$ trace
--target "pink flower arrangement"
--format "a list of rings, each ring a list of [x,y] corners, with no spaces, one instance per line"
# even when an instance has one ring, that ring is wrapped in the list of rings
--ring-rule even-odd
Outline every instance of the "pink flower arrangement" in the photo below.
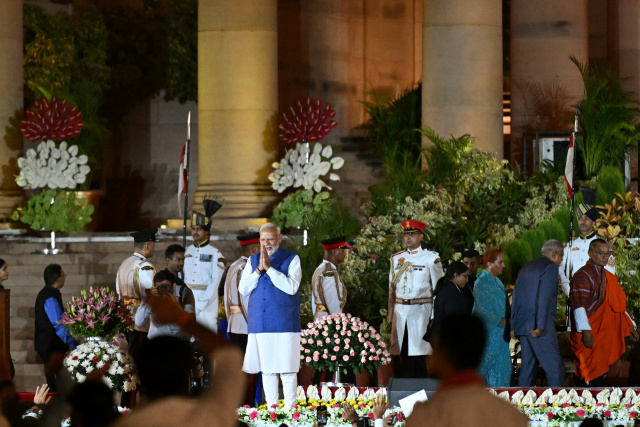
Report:
[[[67,328],[74,337],[100,337],[107,340],[113,339],[118,333],[130,330],[133,323],[127,308],[117,294],[105,287],[94,288],[90,287],[89,291],[81,290],[81,297],[73,297],[72,301],[67,303],[67,309],[63,314],[59,322]]]
[[[275,412],[271,412],[270,415],[270,419],[274,421],[277,419],[277,414]]]
[[[552,420],[554,417],[554,413],[552,412],[548,412],[547,414],[548,420]]]
[[[611,417],[611,411],[607,410],[604,412],[604,416],[607,417]]]
[[[576,415],[581,418],[583,418],[585,415],[585,411],[583,409],[579,409],[576,411]]]
[[[301,415],[300,412],[297,411],[293,413],[292,418],[297,421],[298,420],[299,420]]]
[[[251,420],[253,420],[257,418],[258,414],[258,412],[254,410],[254,411],[251,412],[249,416]]]
[[[301,331],[301,354],[305,355],[311,353],[323,354],[323,357],[313,358],[303,357],[302,361],[311,367],[321,370],[337,370],[339,366],[352,368],[355,372],[369,371],[374,373],[381,365],[389,363],[391,358],[379,333],[369,324],[349,314],[341,313],[339,314],[329,315],[308,324],[308,329]],[[317,335],[319,330],[328,335],[325,341],[308,339]],[[354,336],[343,340],[339,338],[332,339],[328,337],[343,336]]]

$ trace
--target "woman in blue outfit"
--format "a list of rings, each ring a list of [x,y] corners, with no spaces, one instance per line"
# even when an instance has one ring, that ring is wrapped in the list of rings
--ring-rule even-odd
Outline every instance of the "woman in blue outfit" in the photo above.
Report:
[[[509,334],[504,332],[507,324],[508,303],[506,289],[498,277],[504,269],[504,256],[498,249],[491,249],[485,252],[483,259],[483,270],[476,280],[474,290],[475,305],[474,312],[482,319],[487,331],[487,342],[482,360],[478,369],[481,376],[488,387],[509,387],[512,369],[508,342],[506,338]]]

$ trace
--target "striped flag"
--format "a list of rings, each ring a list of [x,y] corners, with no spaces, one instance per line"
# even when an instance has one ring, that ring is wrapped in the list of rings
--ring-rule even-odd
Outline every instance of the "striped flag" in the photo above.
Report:
[[[575,132],[571,134],[570,142],[567,154],[566,161],[564,178],[568,188],[569,195],[572,199],[573,195],[573,186],[574,152],[574,148]]]
[[[179,178],[178,193],[177,195],[179,211],[182,212],[181,201],[180,197],[182,193],[186,194],[186,184],[188,177],[187,164],[186,166],[187,158],[187,143],[185,143],[182,149],[180,160],[179,171]]]

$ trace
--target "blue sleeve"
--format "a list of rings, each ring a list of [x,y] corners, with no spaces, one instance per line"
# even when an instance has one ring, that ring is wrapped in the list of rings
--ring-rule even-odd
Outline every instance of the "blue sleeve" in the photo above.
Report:
[[[51,297],[45,301],[44,308],[47,315],[50,321],[54,327],[57,335],[59,336],[62,341],[70,345],[75,349],[76,347],[76,342],[70,334],[66,327],[58,323],[62,316],[63,312],[58,302],[55,298]]]
[[[545,270],[540,278],[536,298],[536,329],[543,330],[554,325],[546,325],[546,324],[552,304],[555,308],[557,302],[558,272],[558,268],[555,264],[550,263]]]

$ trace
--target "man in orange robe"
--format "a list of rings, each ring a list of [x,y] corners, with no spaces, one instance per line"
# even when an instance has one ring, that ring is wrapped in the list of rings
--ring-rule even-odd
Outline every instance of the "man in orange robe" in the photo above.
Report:
[[[570,283],[570,301],[572,312],[571,342],[576,368],[576,386],[605,387],[605,377],[611,365],[616,362],[625,351],[625,337],[630,335],[633,342],[638,341],[638,334],[635,329],[635,325],[626,312],[626,296],[614,274],[604,269],[612,253],[611,249],[607,242],[601,239],[594,239],[589,246],[589,260],[586,265],[576,272]]]

